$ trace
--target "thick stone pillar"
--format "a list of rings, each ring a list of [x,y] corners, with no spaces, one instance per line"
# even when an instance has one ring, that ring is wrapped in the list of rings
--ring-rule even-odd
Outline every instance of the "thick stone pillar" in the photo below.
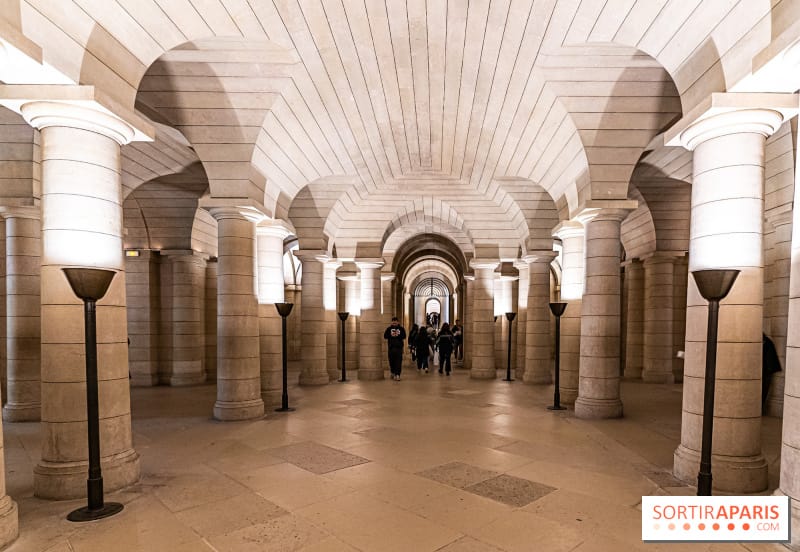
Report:
[[[629,211],[625,209],[605,208],[597,212],[586,225],[586,278],[581,310],[581,329],[579,391],[575,404],[575,416],[581,418],[613,418],[622,416],[622,403],[620,399],[620,255],[621,251],[620,236],[620,224]]]
[[[382,329],[380,337],[381,347],[381,359],[388,359],[388,344],[387,340],[383,339],[383,330],[391,324],[392,317],[397,316],[399,321],[401,318],[400,313],[397,312],[394,305],[393,282],[395,278],[395,274],[390,272],[381,272],[381,327]],[[408,334],[410,328],[404,326]]]
[[[201,254],[190,250],[162,251],[162,258],[171,274],[170,283],[170,300],[171,314],[168,340],[170,349],[169,386],[184,386],[201,384],[207,380],[204,366],[205,354],[205,326],[204,322],[205,308],[205,260]]]
[[[215,206],[207,208],[218,224],[217,305],[217,398],[214,408],[214,418],[223,421],[232,421],[258,418],[264,415],[264,404],[261,398],[258,313],[254,287],[254,250],[255,226],[253,220],[243,215],[240,208]]]
[[[275,406],[279,404],[282,392],[282,327],[281,318],[274,304],[285,302],[285,281],[283,264],[284,250],[284,239],[292,233],[282,221],[264,220],[256,228],[258,305],[259,323],[259,341],[260,359],[261,397],[266,406]]]
[[[302,364],[299,383],[303,385],[323,385],[328,383],[330,379],[327,370],[327,340],[325,324],[325,311],[323,301],[324,265],[329,259],[324,251],[318,250],[295,250],[294,255],[302,261],[301,317],[302,323],[302,345],[301,354]]]
[[[326,369],[329,376],[330,380],[338,380],[341,374],[341,366],[339,362],[339,344],[338,329],[341,324],[337,314],[337,284],[336,271],[341,267],[342,263],[336,259],[330,259],[324,266],[324,272],[323,276],[324,280],[323,300],[325,311],[326,339],[326,348],[327,354]]]
[[[474,315],[475,279],[474,275],[465,275],[465,291],[466,295],[464,303],[465,307],[462,336],[463,344],[463,368],[471,371],[472,367],[472,346],[474,331]]]
[[[516,310],[517,314],[515,321],[516,327],[516,347],[514,351],[516,364],[515,379],[526,381],[525,376],[529,366],[526,361],[527,325],[528,298],[529,286],[529,272],[528,263],[523,259],[519,259],[515,261],[513,266],[517,269],[519,276],[517,288],[517,306]]]
[[[694,123],[681,134],[682,145],[694,151],[689,271],[711,268],[737,268],[741,272],[729,295],[720,305],[714,421],[713,463],[713,482],[716,489],[733,493],[755,493],[767,488],[767,463],[761,452],[761,379],[763,296],[763,264],[762,231],[765,138],[781,126],[783,119],[779,112],[766,109],[745,109],[718,114]],[[689,277],[683,411],[680,445],[675,452],[674,475],[685,481],[694,481],[698,470],[702,435],[703,398],[706,346],[707,304],[698,291],[694,278]]]
[[[361,320],[359,334],[359,366],[358,379],[363,380],[377,380],[384,379],[384,373],[381,352],[381,344],[384,329],[381,316],[381,278],[380,269],[383,265],[383,260],[357,260],[356,264],[360,271],[360,296]]]
[[[688,258],[685,253],[677,258],[673,270],[673,343],[673,373],[676,383],[682,383],[684,371],[684,359],[678,357],[678,352],[685,352],[686,309],[686,305],[688,278]]]
[[[626,310],[626,336],[624,377],[638,380],[642,376],[644,353],[644,330],[645,294],[644,271],[641,259],[631,259],[625,264]]]
[[[217,272],[218,260],[216,256],[208,259],[206,264],[205,295],[205,315],[204,319],[205,331],[205,361],[207,381],[217,382],[217,343],[218,339],[217,332]]]
[[[495,366],[505,371],[507,367],[509,328],[509,322],[504,314],[514,310],[513,287],[516,277],[503,274],[496,274],[494,289],[495,290],[494,299],[495,308],[498,312],[494,327],[495,329]],[[512,354],[512,364],[511,369],[513,375],[515,372],[515,359]],[[513,342],[513,327],[512,329],[512,340]],[[512,324],[517,324],[515,320]],[[514,344],[512,343],[512,353]]]
[[[138,251],[138,256],[125,256],[128,336],[130,340],[129,353],[129,369],[131,377],[131,386],[153,386],[158,384],[159,318],[160,290],[159,263],[160,257],[158,253],[148,250]]]
[[[41,303],[40,299],[41,285],[40,280],[41,258],[41,228],[40,211],[39,207],[2,207],[0,211],[5,220],[6,236],[7,374],[7,402],[3,408],[3,419],[10,422],[27,421],[39,421],[41,412],[41,324],[40,319]]]
[[[771,283],[772,307],[767,334],[774,342],[781,364],[784,370],[773,375],[771,386],[766,404],[766,413],[770,416],[782,417],[783,411],[786,358],[787,332],[788,324],[792,234],[792,220],[791,213],[784,213],[781,215],[770,217],[770,222],[774,229],[774,257],[772,267],[772,279]]]
[[[529,280],[526,336],[526,365],[524,382],[534,384],[552,384],[551,363],[551,352],[554,345],[553,337],[550,331],[552,315],[549,308],[550,296],[550,265],[556,254],[551,251],[535,253],[527,256],[523,259],[528,266]]]
[[[7,345],[6,338],[7,334],[6,313],[6,254],[5,225],[0,223],[0,390],[3,405],[7,400]]]
[[[496,379],[495,351],[494,306],[494,290],[495,270],[499,264],[498,260],[474,259],[469,263],[474,272],[473,293],[473,321],[470,334],[467,338],[471,344],[470,349],[471,365],[470,376],[475,379]]]
[[[645,290],[644,334],[644,364],[642,374],[642,380],[647,383],[673,383],[673,306],[674,256],[656,254],[644,260]]]
[[[61,269],[64,265],[117,270],[105,297],[97,303],[97,336],[101,464],[106,492],[133,484],[139,478],[139,457],[133,448],[131,431],[126,302],[122,241],[123,221],[120,174],[120,146],[134,139],[134,129],[116,117],[93,109],[52,102],[31,102],[22,106],[22,114],[31,125],[41,130],[42,172],[41,361],[41,458],[34,470],[34,495],[59,500],[85,497],[88,454],[86,445],[85,358],[83,302],[74,295]]]
[[[581,309],[584,284],[585,260],[584,250],[585,230],[582,224],[576,221],[566,221],[555,227],[553,235],[562,241],[562,278],[560,290],[560,301],[568,303],[561,320],[560,381],[560,390],[561,402],[572,405],[578,397],[581,332]]]
[[[345,343],[347,352],[346,365],[347,372],[350,373],[359,369],[359,324],[361,315],[360,306],[360,275],[348,272],[339,274],[338,279],[343,282],[344,290],[343,297],[344,311],[349,312],[349,317],[345,323],[346,329]]]

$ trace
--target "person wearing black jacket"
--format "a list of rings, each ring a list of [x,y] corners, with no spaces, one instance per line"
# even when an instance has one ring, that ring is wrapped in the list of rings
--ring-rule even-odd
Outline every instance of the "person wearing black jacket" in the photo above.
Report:
[[[391,321],[391,325],[387,327],[384,333],[384,337],[387,341],[388,357],[392,379],[399,382],[402,366],[402,361],[404,345],[404,341],[406,337],[406,333],[404,328],[400,326],[397,317],[393,317]]]
[[[417,366],[418,371],[424,370],[427,374],[428,370],[428,362],[432,341],[426,328],[420,328],[417,334],[417,337],[415,343]]]
[[[451,371],[451,356],[454,346],[454,337],[447,322],[445,322],[440,331],[437,340],[437,349],[439,353],[439,368],[438,373],[442,375],[443,369],[448,377]]]

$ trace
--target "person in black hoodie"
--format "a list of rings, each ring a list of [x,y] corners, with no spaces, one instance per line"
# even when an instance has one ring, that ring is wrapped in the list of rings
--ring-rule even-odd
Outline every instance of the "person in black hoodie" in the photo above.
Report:
[[[454,337],[447,322],[445,322],[442,326],[437,339],[437,349],[439,353],[439,368],[438,373],[442,375],[443,369],[448,377],[451,371],[451,356],[454,346]]]
[[[428,371],[428,360],[432,343],[428,333],[427,328],[420,328],[417,334],[415,343],[417,367],[418,371],[424,370],[426,374]]]
[[[408,345],[411,355],[412,361],[416,361],[416,350],[415,346],[417,335],[419,331],[419,327],[418,324],[414,323],[408,337]]]
[[[392,379],[399,381],[402,367],[402,360],[404,345],[404,341],[406,337],[406,333],[404,328],[400,326],[397,317],[393,317],[391,321],[391,325],[387,327],[384,333],[384,337],[387,341],[388,357]]]

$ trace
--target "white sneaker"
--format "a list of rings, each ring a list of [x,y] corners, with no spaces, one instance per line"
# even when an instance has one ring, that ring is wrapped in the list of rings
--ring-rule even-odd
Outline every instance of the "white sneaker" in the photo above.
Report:
[[[425,373],[429,373],[429,369],[427,368],[425,368],[424,371]]]

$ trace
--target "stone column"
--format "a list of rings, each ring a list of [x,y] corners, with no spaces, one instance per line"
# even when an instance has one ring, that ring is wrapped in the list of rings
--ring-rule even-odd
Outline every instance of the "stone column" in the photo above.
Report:
[[[206,267],[205,292],[205,315],[204,319],[205,331],[205,361],[207,381],[217,382],[217,343],[218,339],[217,332],[217,271],[218,261],[217,257],[213,257],[207,260]]]
[[[714,488],[733,493],[755,493],[767,488],[767,463],[761,452],[761,376],[763,301],[763,264],[762,233],[765,138],[781,126],[783,119],[779,112],[766,109],[746,109],[722,113],[694,123],[681,134],[682,145],[694,151],[689,271],[710,268],[738,268],[741,272],[729,295],[720,305],[714,421],[713,466]],[[703,397],[705,368],[707,303],[698,292],[694,278],[690,276],[687,301],[687,320],[683,412],[680,445],[675,452],[674,475],[685,481],[694,481],[698,470],[702,433]]]
[[[683,383],[684,359],[678,357],[678,351],[685,352],[686,310],[687,287],[688,277],[688,258],[685,253],[677,259],[674,265],[673,293],[673,373],[676,383]]]
[[[129,369],[131,376],[131,386],[153,386],[158,384],[159,318],[160,300],[159,253],[148,250],[138,251],[138,256],[125,257],[128,336],[130,340],[129,353]]]
[[[515,355],[516,365],[515,379],[526,381],[526,373],[530,367],[526,361],[527,325],[528,298],[529,288],[529,272],[528,263],[523,259],[519,259],[514,262],[513,266],[518,270],[519,277],[518,282],[517,300],[516,333],[517,334]]]
[[[472,367],[472,346],[474,331],[474,322],[473,324],[474,315],[475,279],[474,275],[465,275],[465,290],[466,296],[464,302],[465,307],[463,323],[463,368],[471,371]]]
[[[794,185],[794,207],[792,213],[792,237],[791,241],[788,304],[787,339],[785,354],[784,374],[785,378],[783,404],[782,441],[780,463],[780,479],[778,492],[791,497],[791,508],[792,524],[795,528],[800,527],[800,456],[800,186]],[[800,549],[800,531],[794,530],[792,534],[792,547],[796,550]]]
[[[585,230],[582,224],[576,221],[567,221],[559,224],[554,230],[553,235],[562,241],[562,276],[560,294],[560,301],[568,303],[561,320],[560,381],[560,389],[561,403],[573,404],[578,397],[581,332],[581,309],[584,285],[585,257],[584,252]]]
[[[783,416],[784,386],[786,369],[786,352],[789,306],[789,294],[791,261],[792,229],[792,220],[791,213],[787,212],[780,215],[770,217],[770,222],[774,228],[774,262],[772,266],[772,314],[767,334],[774,342],[781,364],[784,370],[773,375],[771,386],[766,405],[766,415],[779,417]]]
[[[361,316],[359,336],[359,369],[358,376],[360,380],[379,380],[384,378],[383,364],[381,354],[381,344],[384,328],[382,322],[380,310],[381,306],[381,286],[380,269],[383,265],[383,260],[357,260],[356,264],[360,271],[360,296]]]
[[[625,265],[625,285],[627,290],[626,303],[627,320],[626,329],[626,353],[624,374],[625,378],[638,379],[642,376],[644,353],[644,343],[645,279],[643,265],[641,259],[630,259]]]
[[[384,329],[390,325],[392,317],[397,316],[399,321],[401,317],[396,310],[394,305],[393,282],[395,278],[395,274],[390,272],[381,272],[381,311],[382,315],[381,322],[381,328]],[[381,346],[381,359],[388,359],[388,345],[387,340],[383,339],[382,331],[380,336]],[[404,326],[408,335],[410,328]]]
[[[581,329],[579,391],[575,404],[575,416],[581,418],[613,418],[622,416],[622,403],[620,399],[620,255],[621,251],[620,236],[620,224],[629,212],[625,209],[604,208],[598,211],[586,225],[586,270],[585,287],[581,309]]]
[[[254,292],[254,246],[255,228],[254,221],[242,214],[240,208],[217,206],[207,208],[218,224],[217,351],[217,398],[214,408],[214,418],[223,421],[232,421],[258,418],[264,415],[264,404],[261,396],[259,346],[259,334],[256,298]]]
[[[6,338],[7,334],[6,313],[6,254],[5,225],[0,223],[0,393],[3,405],[7,400],[7,347]]]
[[[5,220],[6,237],[7,373],[7,403],[3,408],[3,419],[10,422],[39,421],[41,412],[41,324],[40,319],[41,303],[40,299],[41,285],[40,280],[41,258],[41,228],[40,209],[36,207],[2,207],[0,211]]]
[[[266,406],[275,406],[279,404],[282,392],[282,322],[274,303],[285,302],[285,281],[283,264],[284,250],[284,239],[292,233],[282,221],[264,220],[256,227],[257,269],[259,328],[260,371],[261,397]]]
[[[644,259],[645,291],[644,336],[644,364],[641,376],[645,383],[674,383],[672,356],[673,358],[673,302],[674,256],[656,254]]]
[[[526,366],[524,382],[534,384],[552,384],[551,365],[551,351],[554,344],[550,329],[552,315],[549,308],[550,292],[550,264],[555,257],[555,252],[549,251],[535,253],[527,256],[523,259],[528,266],[530,282],[528,293],[528,306],[526,348]]]
[[[330,259],[324,266],[324,282],[323,299],[325,311],[326,337],[326,348],[327,354],[326,369],[330,380],[339,380],[341,373],[341,366],[338,359],[339,339],[337,331],[341,323],[337,314],[337,287],[336,271],[341,267],[342,263],[336,259]]]
[[[509,334],[509,322],[504,314],[513,311],[514,300],[513,299],[513,284],[516,277],[500,274],[496,274],[494,287],[495,293],[494,302],[496,310],[500,311],[495,322],[495,366],[505,371],[507,367],[507,353]],[[514,358],[512,354],[512,374],[515,373]],[[516,324],[516,320],[511,323]]]
[[[329,383],[329,378],[327,370],[327,340],[325,324],[325,313],[323,301],[324,265],[329,259],[324,251],[318,250],[295,250],[294,255],[302,261],[301,317],[302,323],[302,345],[301,352],[302,364],[299,383],[303,385],[323,385]]]
[[[171,314],[168,340],[170,351],[169,386],[184,386],[201,384],[207,380],[204,364],[205,356],[205,326],[204,322],[205,308],[205,268],[206,262],[202,255],[191,250],[161,251],[162,257],[170,272]]]
[[[346,363],[346,369],[348,373],[359,369],[359,322],[361,313],[360,308],[360,278],[358,274],[348,272],[339,275],[338,279],[343,282],[344,290],[343,297],[344,311],[349,312],[349,317],[345,323],[346,327],[346,334],[345,338],[347,354]]]
[[[120,146],[134,139],[134,129],[117,117],[89,108],[51,102],[33,102],[22,105],[23,116],[33,126],[41,130],[42,152],[41,381],[41,457],[34,471],[34,495],[57,500],[85,497],[88,454],[86,443],[86,400],[83,302],[74,295],[61,269],[64,265],[117,270],[105,297],[97,303],[97,336],[101,464],[106,492],[133,484],[139,478],[139,457],[132,445],[128,359],[126,300],[122,242],[123,220],[120,174]]]
[[[473,321],[471,331],[469,336],[471,365],[470,376],[475,379],[496,379],[495,351],[494,308],[494,290],[495,270],[499,264],[498,260],[474,259],[469,262],[474,271],[473,296]]]

